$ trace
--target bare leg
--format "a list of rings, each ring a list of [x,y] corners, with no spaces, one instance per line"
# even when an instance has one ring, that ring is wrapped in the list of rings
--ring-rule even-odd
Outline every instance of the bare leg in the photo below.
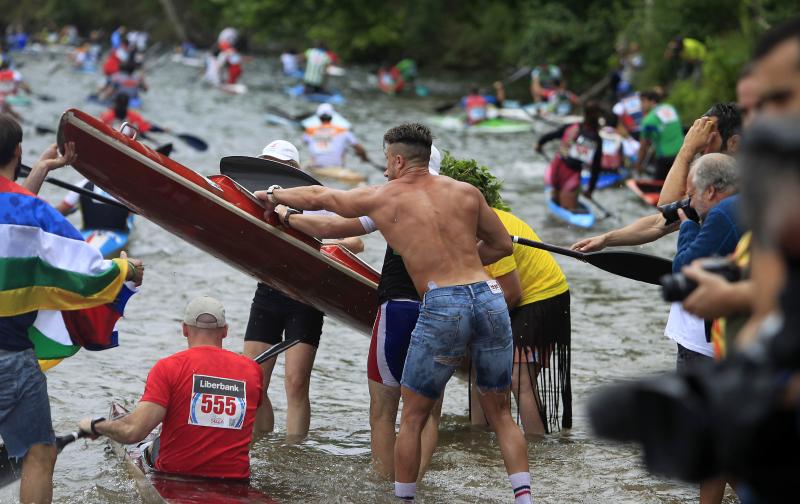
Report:
[[[399,433],[396,440],[394,452],[395,470],[395,481],[403,483],[415,483],[419,474],[421,447],[421,433],[437,401],[416,393],[405,387],[401,387],[401,392],[403,404]]]
[[[316,348],[306,343],[301,342],[286,351],[285,372],[285,386],[287,398],[287,420],[286,424],[287,440],[295,442],[300,440],[308,434],[310,423],[310,402],[309,397],[310,377],[316,353]]]
[[[20,490],[20,502],[27,504],[31,503],[38,504],[49,504],[52,500],[53,484],[52,477],[57,454],[55,445],[36,444],[30,447],[23,460]]]
[[[368,379],[370,398],[370,418],[372,458],[375,469],[382,476],[393,482],[394,476],[394,453],[396,433],[396,421],[400,396],[400,388],[388,386]]]
[[[444,391],[438,400],[437,400],[425,425],[422,432],[421,443],[421,455],[419,472],[417,481],[421,481],[424,475],[427,471],[438,441],[438,434],[441,417],[441,413]]]
[[[707,480],[702,482],[700,486],[700,504],[721,504],[724,496],[726,485],[726,480],[722,477],[717,479]]]
[[[274,415],[273,408],[268,393],[271,377],[275,364],[276,359],[270,359],[260,365],[264,374],[264,391],[265,397],[257,411],[254,426],[254,434],[259,435],[272,432],[274,429]],[[244,355],[254,358],[270,348],[272,345],[257,341],[245,341],[244,346]]]
[[[488,421],[481,406],[479,396],[479,392],[475,383],[475,370],[472,366],[470,377],[470,417],[471,425],[478,426],[489,426]]]
[[[538,375],[538,367],[532,363],[514,363],[513,367],[512,382],[512,391],[516,398],[524,432],[528,435],[532,434],[542,436],[546,432],[539,412],[539,402],[538,389],[536,379]]]
[[[523,472],[529,472],[529,468],[526,442],[522,432],[511,417],[509,403],[509,393],[505,392],[479,392],[479,399],[490,425],[496,433],[508,475]],[[404,416],[405,414],[405,395],[404,397]]]

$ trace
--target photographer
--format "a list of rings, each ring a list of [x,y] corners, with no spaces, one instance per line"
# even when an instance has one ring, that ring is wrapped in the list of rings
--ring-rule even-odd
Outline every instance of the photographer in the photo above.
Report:
[[[721,474],[741,481],[737,489],[744,502],[787,502],[792,500],[795,477],[800,466],[800,431],[797,426],[800,400],[800,280],[800,119],[793,119],[755,125],[747,134],[743,148],[743,213],[753,230],[753,240],[758,246],[778,251],[788,273],[780,304],[780,317],[775,323],[762,325],[759,339],[750,347],[715,365],[616,386],[596,395],[590,402],[589,413],[594,429],[599,435],[622,441],[642,442],[648,470],[690,481],[697,481]]]

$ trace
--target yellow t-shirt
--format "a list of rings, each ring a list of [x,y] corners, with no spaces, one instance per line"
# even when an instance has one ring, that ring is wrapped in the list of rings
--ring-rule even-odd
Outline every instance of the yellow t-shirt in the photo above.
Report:
[[[514,244],[512,254],[484,268],[491,277],[496,278],[517,270],[522,290],[521,298],[517,306],[521,306],[551,298],[567,291],[569,287],[564,274],[557,263],[548,252],[519,244]],[[541,241],[532,228],[523,221],[510,213],[497,209],[493,209],[500,219],[509,234],[537,241]]]

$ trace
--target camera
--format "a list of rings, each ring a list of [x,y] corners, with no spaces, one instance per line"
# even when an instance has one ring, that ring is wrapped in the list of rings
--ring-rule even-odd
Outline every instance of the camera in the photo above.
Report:
[[[682,301],[691,294],[698,285],[681,273],[675,273],[661,277],[660,282],[662,286],[662,294],[665,301],[672,302],[677,302]],[[741,269],[727,258],[707,258],[699,261],[701,266],[704,270],[721,276],[730,282],[738,282],[741,278]]]
[[[665,225],[669,225],[679,220],[678,210],[682,209],[688,218],[696,222],[700,222],[700,218],[695,209],[690,206],[691,198],[684,198],[686,199],[663,205],[657,207],[664,217],[666,221]]]

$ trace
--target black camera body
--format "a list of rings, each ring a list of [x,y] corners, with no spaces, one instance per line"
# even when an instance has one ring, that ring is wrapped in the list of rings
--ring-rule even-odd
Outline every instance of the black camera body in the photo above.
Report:
[[[672,302],[677,302],[682,301],[692,293],[697,286],[695,282],[687,278],[681,272],[669,275],[664,275],[660,280],[662,287],[662,294],[665,301]],[[741,269],[727,258],[716,257],[718,258],[707,258],[699,261],[701,266],[704,270],[721,276],[730,282],[736,282],[741,280]]]
[[[684,198],[686,199],[663,205],[657,207],[664,217],[666,221],[665,225],[669,225],[679,220],[678,210],[682,209],[688,218],[696,222],[700,222],[700,218],[695,209],[690,206],[691,202],[691,198]]]

